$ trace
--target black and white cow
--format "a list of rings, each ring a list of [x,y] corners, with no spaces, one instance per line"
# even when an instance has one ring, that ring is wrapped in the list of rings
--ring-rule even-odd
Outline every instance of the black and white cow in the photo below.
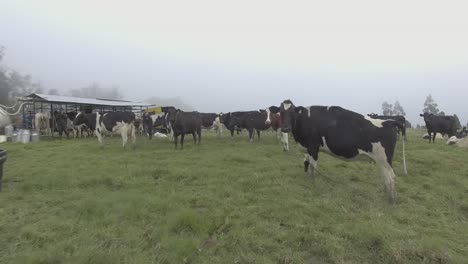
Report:
[[[289,142],[288,144],[289,138],[289,134],[281,131],[281,125],[280,108],[276,106],[272,106],[266,109],[268,113],[268,118],[266,121],[267,124],[271,124],[272,129],[276,132],[277,138],[278,140],[279,138],[281,142],[283,147],[283,151],[289,151]]]
[[[166,127],[165,126],[165,122],[164,118],[165,114],[164,113],[158,114],[151,113],[147,112],[149,113],[144,113],[142,118],[142,122],[144,133],[148,134],[150,141],[155,131],[155,130],[162,126]]]
[[[212,113],[200,113],[200,114],[202,121],[202,128],[209,129],[214,129],[219,137],[223,136],[222,135],[222,129],[223,124],[221,122],[220,118],[220,114]]]
[[[235,112],[229,112],[224,114],[220,114],[220,123],[221,123],[230,131],[232,140],[234,137],[234,131],[237,131],[237,135],[238,134],[242,131],[243,127],[240,127],[240,120],[244,118],[242,117],[250,112],[251,111],[237,111]]]
[[[392,116],[382,115],[378,115],[374,113],[370,114],[368,114],[368,116],[374,119],[389,120],[394,120],[400,123],[402,128],[404,128],[401,132],[402,135],[404,140],[406,140],[406,119],[405,117],[400,115]],[[397,130],[400,131],[400,129]]]
[[[169,117],[170,113],[174,114],[177,110],[175,107],[171,106],[167,106],[165,107],[161,107],[161,110],[163,114],[164,112],[163,123],[163,127],[166,129],[169,136],[170,137],[168,137],[171,142],[174,141],[174,135],[172,127],[173,125],[169,119]]]
[[[255,130],[257,132],[258,140],[260,140],[260,135],[261,131],[271,128],[271,121],[267,121],[270,119],[269,114],[271,113],[264,110],[259,111],[250,111],[238,116],[232,116],[231,120],[231,124],[240,128],[245,128],[249,132],[249,136],[250,142],[253,142],[253,138]]]
[[[379,168],[383,176],[387,193],[392,204],[396,201],[395,176],[392,166],[393,156],[397,139],[396,127],[402,129],[400,124],[393,120],[380,120],[371,118],[342,108],[337,106],[314,106],[306,107],[296,106],[289,100],[285,100],[281,105],[280,109],[283,132],[292,132],[294,138],[298,144],[302,147],[305,152],[304,167],[305,173],[312,165],[312,175],[316,172],[319,148],[330,154],[337,157],[347,159],[353,159],[360,155],[364,155],[375,161]]]
[[[171,127],[172,132],[174,137],[175,146],[176,150],[178,146],[178,136],[181,135],[180,145],[183,150],[184,139],[186,134],[192,134],[194,142],[200,144],[201,140],[201,132],[202,122],[201,117],[199,112],[185,112],[178,110],[172,110],[168,111],[167,116],[167,120]]]
[[[133,146],[136,142],[136,130],[134,126],[135,114],[131,112],[117,112],[99,113],[85,114],[84,112],[80,112],[76,117],[74,122],[74,126],[78,126],[84,124],[94,131],[94,132],[97,137],[100,144],[103,145],[103,134],[106,133],[120,132],[122,139],[123,143],[123,147],[125,147],[130,136]]]
[[[455,135],[457,130],[457,127],[455,119],[453,116],[437,116],[433,114],[427,112],[419,116],[424,117],[424,119],[429,137],[429,143],[431,143],[431,138],[433,143],[435,143],[435,139],[437,132],[443,135],[448,134],[449,138]]]

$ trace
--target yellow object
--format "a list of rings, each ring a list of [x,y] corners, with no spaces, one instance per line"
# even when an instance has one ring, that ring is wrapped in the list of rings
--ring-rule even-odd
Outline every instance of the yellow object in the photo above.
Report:
[[[144,111],[145,113],[149,113],[158,114],[162,113],[162,108],[160,107],[151,107],[153,108],[148,108],[145,110]]]

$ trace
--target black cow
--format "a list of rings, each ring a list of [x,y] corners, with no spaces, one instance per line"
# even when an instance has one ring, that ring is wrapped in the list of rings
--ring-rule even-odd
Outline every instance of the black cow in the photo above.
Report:
[[[265,130],[271,127],[271,122],[269,122],[269,112],[267,113],[264,109],[259,111],[250,111],[238,117],[234,116],[232,119],[231,123],[238,127],[248,129],[250,142],[253,142],[253,137],[255,130],[258,136],[258,140],[260,140],[260,131]]]
[[[195,143],[197,143],[197,138],[200,145],[201,139],[201,133],[202,121],[201,116],[199,112],[185,112],[178,109],[176,110],[170,109],[166,115],[166,119],[172,132],[174,137],[175,146],[176,150],[178,146],[178,136],[181,136],[180,144],[182,150],[183,148],[185,134],[192,134]]]
[[[212,113],[200,113],[200,114],[202,121],[202,127],[206,129],[215,129],[216,132],[219,138],[222,134],[222,126],[220,118],[220,114]]]
[[[402,129],[401,124],[393,120],[378,120],[335,106],[325,107],[327,106],[296,107],[290,100],[286,100],[281,104],[280,111],[282,127],[281,131],[287,133],[292,131],[293,136],[297,143],[302,147],[305,152],[304,167],[306,173],[311,163],[312,167],[312,175],[316,172],[319,149],[321,148],[332,155],[346,159],[353,159],[360,155],[367,156],[376,162],[384,178],[385,186],[391,203],[395,203],[396,195],[394,183],[395,175],[392,166],[392,161],[397,138],[396,126]]]
[[[149,113],[143,113],[143,114],[142,118],[143,130],[146,135],[147,133],[150,140],[152,139],[153,131],[153,119],[151,114]]]
[[[69,135],[68,129],[69,125],[69,120],[66,114],[58,112],[56,112],[54,113],[55,119],[55,124],[56,124],[55,128],[58,133],[59,133],[59,137],[62,137],[63,133],[65,134],[68,139]]]
[[[131,112],[117,112],[99,113],[85,114],[84,112],[80,112],[76,117],[73,123],[74,126],[85,125],[92,129],[98,138],[99,143],[103,146],[103,133],[108,132],[110,133],[120,131],[123,143],[124,148],[127,143],[129,135],[134,146],[136,142],[135,128],[134,124],[135,118],[135,114]]]
[[[238,135],[241,132],[242,128],[239,123],[243,116],[249,113],[251,111],[237,111],[235,112],[230,112],[223,114],[220,115],[220,123],[224,124],[225,127],[229,130],[231,134],[231,138],[233,139],[234,135],[234,131],[236,131]]]
[[[368,116],[374,119],[389,120],[394,120],[399,123],[400,123],[403,128],[401,131],[401,133],[403,137],[404,140],[406,140],[406,130],[407,122],[405,117],[400,115],[392,116],[382,115],[378,115],[374,113],[370,114],[368,114]],[[400,129],[397,130],[400,131]]]
[[[455,135],[457,130],[456,122],[453,116],[437,116],[433,114],[427,112],[419,115],[424,118],[424,119],[429,137],[429,143],[431,143],[431,135],[433,132],[432,141],[435,144],[435,139],[437,132],[443,135],[448,134],[449,138]]]

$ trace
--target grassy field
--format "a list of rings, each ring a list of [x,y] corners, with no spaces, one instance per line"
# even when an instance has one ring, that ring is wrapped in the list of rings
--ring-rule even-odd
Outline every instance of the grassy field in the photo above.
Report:
[[[402,158],[399,144],[394,163],[398,199],[396,207],[390,207],[383,189],[383,182],[375,165],[365,161],[345,162],[321,153],[318,166],[321,173],[314,179],[303,174],[302,155],[293,142],[289,153],[283,153],[273,134],[265,133],[260,143],[249,144],[245,133],[233,141],[226,136],[220,140],[211,134],[205,135],[200,146],[194,146],[190,135],[183,151],[175,151],[169,140],[138,138],[136,149],[122,149],[119,137],[106,138],[107,145],[100,149],[96,139],[44,141],[26,145],[13,143],[0,145],[9,152],[5,165],[3,190],[0,194],[0,262],[5,263],[328,263],[468,263],[468,167],[466,150],[449,146],[440,140],[433,146],[420,139],[421,131],[410,131],[407,147],[408,175],[403,175]]]

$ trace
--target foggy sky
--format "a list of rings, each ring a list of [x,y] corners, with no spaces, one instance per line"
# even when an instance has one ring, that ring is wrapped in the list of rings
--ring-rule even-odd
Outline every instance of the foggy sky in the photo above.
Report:
[[[446,114],[457,114],[464,125],[468,122],[468,17],[465,13],[468,7],[464,1],[392,1],[388,3],[377,1],[320,1],[327,3],[313,4],[308,2],[237,1],[229,3],[222,1],[163,2],[151,1],[133,1],[117,4],[112,1],[24,1],[12,0],[1,2],[0,29],[0,44],[7,48],[4,64],[25,74],[30,74],[47,89],[58,89],[61,93],[97,82],[102,86],[119,85],[125,99],[139,101],[154,96],[163,98],[180,96],[197,110],[207,112],[224,112],[240,110],[253,110],[279,104],[285,99],[290,99],[297,105],[338,105],[363,114],[373,112],[380,113],[383,100],[392,103],[399,100],[412,124],[424,123],[419,116],[426,96],[430,93]]]

